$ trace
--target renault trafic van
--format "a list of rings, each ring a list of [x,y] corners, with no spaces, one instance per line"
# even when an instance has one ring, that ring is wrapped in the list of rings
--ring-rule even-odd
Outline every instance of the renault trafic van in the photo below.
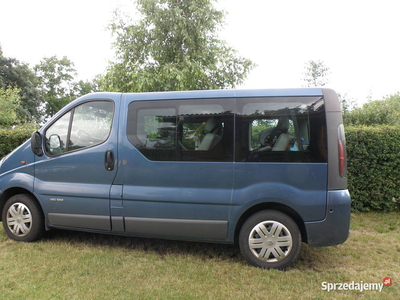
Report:
[[[237,243],[245,259],[256,267],[282,269],[291,265],[298,255],[302,241],[313,247],[336,245],[345,242],[349,233],[350,211],[350,198],[347,188],[345,139],[340,106],[336,93],[329,89],[228,90],[144,93],[95,93],[84,96],[67,105],[25,143],[0,161],[0,207],[4,230],[11,239],[28,242],[40,239],[45,231],[54,228],[147,237],[223,243]]]

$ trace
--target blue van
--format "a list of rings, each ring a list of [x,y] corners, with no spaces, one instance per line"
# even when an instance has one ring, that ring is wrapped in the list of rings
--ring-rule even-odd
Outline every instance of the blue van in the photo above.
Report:
[[[313,247],[335,245],[345,242],[349,235],[350,212],[350,198],[347,188],[345,139],[340,106],[336,93],[329,89],[231,90],[142,93],[95,93],[84,96],[67,105],[25,143],[0,161],[0,208],[4,230],[11,239],[28,243],[41,238],[45,231],[54,228],[147,237],[223,243],[237,243],[245,259],[256,267],[282,269],[291,265],[298,255],[302,241]]]

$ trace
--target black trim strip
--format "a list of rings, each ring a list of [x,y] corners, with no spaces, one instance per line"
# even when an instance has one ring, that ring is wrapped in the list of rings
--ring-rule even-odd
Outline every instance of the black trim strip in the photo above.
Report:
[[[107,231],[111,230],[110,216],[95,215],[67,214],[51,213],[48,214],[50,224],[56,226],[65,226],[70,227],[83,228],[103,230],[107,230]]]
[[[228,223],[227,221],[211,220],[198,220],[176,219],[143,218],[133,217],[125,217],[125,224],[126,232],[141,234],[162,236],[195,238],[214,239],[226,239]]]

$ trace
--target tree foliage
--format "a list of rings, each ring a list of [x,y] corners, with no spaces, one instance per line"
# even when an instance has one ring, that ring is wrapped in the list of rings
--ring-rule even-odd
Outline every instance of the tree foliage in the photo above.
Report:
[[[75,81],[77,74],[74,63],[65,56],[59,60],[56,56],[54,56],[47,58],[43,58],[38,65],[35,66],[34,69],[40,83],[40,89],[43,94],[43,97],[45,102],[44,113],[47,118],[52,116],[68,103],[78,97],[99,90],[95,82],[85,81],[81,80],[77,82]]]
[[[18,90],[19,105],[16,111],[18,121],[30,123],[40,123],[44,117],[50,117],[66,104],[75,98],[88,93],[98,90],[98,81],[97,79],[92,82],[82,80],[78,82],[75,81],[77,73],[72,62],[66,57],[59,59],[55,56],[47,58],[43,58],[34,68],[30,68],[28,64],[22,63],[16,59],[5,57],[4,56],[0,45],[0,87],[3,91],[3,93],[7,90]]]
[[[356,108],[346,114],[344,120],[346,125],[366,125],[370,126],[383,125],[400,126],[400,92],[397,93],[388,96],[381,100],[369,101],[359,108]]]
[[[10,127],[18,122],[17,111],[20,105],[19,92],[20,92],[18,88],[8,88],[6,89],[0,88],[0,127],[5,128]]]
[[[102,78],[101,89],[105,90],[126,92],[133,91],[139,92],[144,91],[187,90],[230,88],[242,82],[254,65],[250,60],[240,57],[235,50],[218,38],[217,34],[223,23],[224,13],[215,9],[213,5],[214,0],[135,0],[140,17],[140,21],[135,22],[117,13],[110,27],[116,39],[114,46],[116,50],[116,61],[110,64],[107,74]]]
[[[40,119],[41,114],[40,107],[43,102],[43,99],[38,88],[38,80],[34,73],[27,64],[22,63],[16,59],[12,58],[4,57],[0,46],[0,88],[4,89],[14,88],[18,89],[18,93],[20,101],[19,106],[16,111],[19,120],[26,122],[31,122]]]
[[[305,87],[320,87],[324,86],[329,82],[328,77],[330,73],[329,69],[323,62],[318,60],[318,61],[311,60],[306,63],[305,67],[306,71],[305,70],[304,76],[305,76],[303,80],[305,83]]]
[[[94,92],[98,91],[98,87],[96,82],[95,80],[91,82],[91,81],[86,80],[86,81],[81,80],[77,82],[74,82],[73,84],[72,93],[74,98],[80,97],[80,96]]]
[[[39,64],[34,67],[37,76],[40,81],[40,88],[45,102],[45,106],[44,108],[46,117],[50,117],[67,104],[74,99],[74,79],[77,73],[72,62],[65,56],[61,59],[59,59],[55,56],[42,59]]]

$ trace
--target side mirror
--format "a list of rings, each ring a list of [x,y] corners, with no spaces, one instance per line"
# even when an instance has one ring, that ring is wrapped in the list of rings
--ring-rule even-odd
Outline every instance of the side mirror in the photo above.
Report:
[[[41,134],[37,131],[33,133],[31,137],[31,148],[33,153],[38,156],[42,156],[43,155],[42,144],[42,138]]]

